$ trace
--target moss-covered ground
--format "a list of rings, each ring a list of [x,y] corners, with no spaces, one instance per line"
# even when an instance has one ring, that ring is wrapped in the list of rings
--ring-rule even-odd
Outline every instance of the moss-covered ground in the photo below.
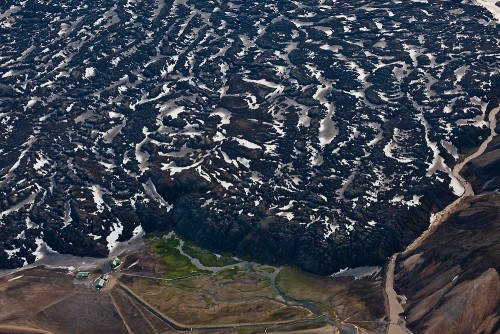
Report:
[[[199,259],[200,263],[208,267],[217,267],[230,265],[235,264],[239,262],[233,258],[228,253],[216,254],[208,250],[199,247],[188,241],[185,241],[183,247],[183,251],[187,254],[194,258]]]
[[[151,251],[157,255],[166,268],[162,276],[164,278],[171,279],[183,277],[200,274],[208,274],[212,272],[200,269],[199,269],[191,263],[190,259],[180,253],[180,251],[175,247],[179,247],[180,240],[174,237],[168,238],[154,238],[151,242]]]

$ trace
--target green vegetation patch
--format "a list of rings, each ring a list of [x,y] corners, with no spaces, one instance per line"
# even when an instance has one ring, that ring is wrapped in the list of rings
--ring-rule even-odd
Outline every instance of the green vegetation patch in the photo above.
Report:
[[[265,272],[272,274],[273,273],[277,270],[276,269],[275,267],[260,267],[259,270]]]
[[[179,239],[172,237],[167,239],[163,238],[159,238],[151,240],[151,251],[158,255],[160,259],[166,267],[163,277],[171,279],[189,276],[192,275],[210,273],[209,271],[199,269],[191,263],[190,259],[180,253],[180,252],[177,248],[179,245]]]
[[[229,254],[225,253],[218,256],[210,251],[201,248],[186,240],[183,246],[183,251],[190,256],[199,260],[204,266],[211,267],[219,267],[223,266],[232,265],[240,262],[235,260]]]

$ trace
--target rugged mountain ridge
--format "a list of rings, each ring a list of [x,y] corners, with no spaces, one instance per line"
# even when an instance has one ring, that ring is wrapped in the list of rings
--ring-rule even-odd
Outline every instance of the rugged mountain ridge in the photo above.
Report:
[[[407,327],[416,333],[494,333],[500,329],[499,314],[500,289],[499,268],[500,247],[498,243],[500,235],[500,194],[486,194],[472,197],[464,201],[459,210],[446,221],[418,248],[399,259],[399,271],[395,277],[397,290],[406,300],[403,306]]]
[[[489,168],[499,162],[495,152],[498,148],[498,136],[491,141],[483,155],[469,162],[463,170],[472,182],[473,188],[477,191],[477,195],[464,199],[456,210],[425,240],[415,249],[398,258],[396,281],[396,291],[401,294],[403,300],[404,316],[407,326],[415,333],[497,333],[500,329],[500,281],[499,272],[500,246],[498,242],[500,238],[500,195],[497,181],[498,169],[494,172]]]

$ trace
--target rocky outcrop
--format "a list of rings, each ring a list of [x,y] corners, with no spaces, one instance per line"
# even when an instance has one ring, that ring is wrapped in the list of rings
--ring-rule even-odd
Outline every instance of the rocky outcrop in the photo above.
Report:
[[[500,194],[486,194],[465,199],[457,210],[445,221],[415,250],[399,258],[396,279],[396,291],[405,297],[404,314],[408,327],[416,333],[494,333],[500,329],[500,282],[499,278],[500,264],[500,212]]]
[[[229,192],[234,196],[224,198],[227,193],[191,171],[184,171],[174,179],[154,179],[157,191],[174,205],[167,217],[174,229],[184,237],[215,251],[231,251],[239,256],[277,264],[293,264],[313,273],[326,275],[345,267],[354,267],[368,265],[382,265],[389,253],[401,249],[419,235],[429,217],[429,211],[438,210],[443,204],[452,199],[445,189],[430,190],[422,200],[422,205],[401,212],[395,208],[390,210],[376,212],[377,219],[393,226],[394,230],[382,229],[374,229],[368,232],[360,228],[348,233],[339,234],[327,239],[323,237],[324,227],[321,222],[312,223],[310,227],[304,231],[299,219],[307,220],[300,211],[295,213],[296,220],[289,221],[284,217],[279,216],[264,203],[255,206],[254,202],[240,203],[233,198],[242,194],[236,189]],[[210,189],[210,194],[226,205],[219,205],[220,210],[215,214],[209,210],[211,203],[207,204],[200,200]],[[253,216],[241,215],[234,216],[233,212],[240,210],[251,212]],[[217,192],[222,196],[216,197]]]
[[[426,333],[441,333],[469,333],[492,332],[495,327],[498,326],[498,314],[494,311],[498,305],[500,293],[500,281],[498,272],[494,269],[490,268],[475,279],[458,284],[447,293],[445,295],[440,306],[433,313],[433,317],[426,324]]]

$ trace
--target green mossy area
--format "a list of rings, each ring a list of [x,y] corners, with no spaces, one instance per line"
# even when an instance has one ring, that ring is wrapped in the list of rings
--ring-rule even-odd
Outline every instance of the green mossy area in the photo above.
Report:
[[[178,247],[180,243],[179,239],[172,237],[168,238],[156,238],[151,241],[151,251],[158,255],[160,259],[166,267],[162,278],[172,279],[201,274],[209,274],[212,272],[199,269],[191,263],[190,259],[180,253],[180,251],[175,247]]]
[[[165,270],[161,277],[165,279],[177,279],[201,275],[213,274],[222,278],[236,279],[248,272],[258,272],[273,273],[277,268],[266,265],[255,264],[244,269],[240,269],[237,267],[231,267],[215,273],[211,271],[197,268],[191,261],[190,257],[199,260],[202,265],[208,267],[222,267],[236,265],[242,261],[234,258],[230,253],[216,254],[210,251],[197,246],[191,242],[182,240],[182,254],[178,247],[181,245],[181,239],[174,234],[169,236],[163,236],[153,235],[149,238],[151,251],[158,256],[159,260],[165,265]]]
[[[185,241],[183,247],[183,251],[190,256],[199,260],[202,265],[209,267],[218,267],[236,264],[236,263],[240,262],[232,258],[230,254],[226,253],[221,254],[217,255],[208,250],[199,247],[188,241]]]

